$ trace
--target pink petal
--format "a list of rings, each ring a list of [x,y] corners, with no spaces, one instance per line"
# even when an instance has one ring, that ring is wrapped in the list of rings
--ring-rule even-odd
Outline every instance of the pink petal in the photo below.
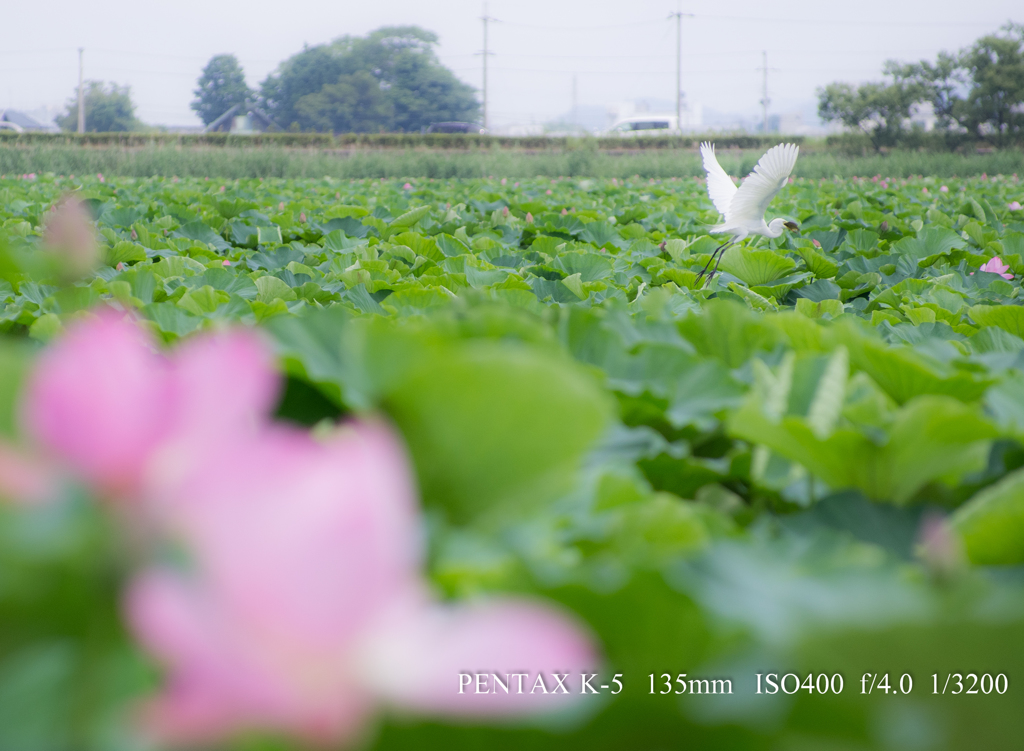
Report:
[[[275,643],[263,645],[246,638],[244,624],[231,621],[230,614],[218,608],[218,603],[170,574],[152,571],[134,580],[126,602],[131,629],[147,648],[170,668],[169,685],[161,694],[149,700],[142,713],[147,729],[160,740],[192,743],[213,741],[247,730],[258,729],[284,731],[315,741],[341,740],[358,730],[370,708],[369,702],[336,680],[328,690],[311,694],[303,687],[300,674],[289,682],[288,652],[275,651]],[[328,654],[321,658],[330,663]]]
[[[150,338],[133,321],[111,310],[102,310],[98,316],[72,324],[62,337],[39,357],[25,392],[23,419],[27,432],[42,446],[57,455],[82,477],[96,484],[101,492],[132,493],[137,490],[144,461],[165,436],[173,415],[167,369],[163,360],[152,351]]]
[[[487,602],[457,606],[434,605],[395,619],[389,627],[381,628],[363,653],[362,665],[375,691],[397,707],[419,713],[436,713],[459,717],[516,715],[555,710],[581,698],[581,673],[594,671],[599,662],[591,638],[578,621],[552,606],[526,600],[500,599]],[[493,683],[494,674],[506,685],[514,673],[528,673],[522,680],[522,693],[518,689],[518,679],[512,678],[508,693]],[[476,674],[486,674],[488,687],[498,692],[476,693]],[[570,694],[557,689],[554,673],[561,675]],[[539,672],[547,694],[536,684]]]
[[[196,461],[188,476],[175,483],[159,482],[152,490],[160,513],[177,531],[218,595],[255,627],[286,633],[314,649],[339,642],[362,627],[378,608],[419,581],[420,545],[416,498],[404,450],[382,424],[353,424],[324,444],[302,432],[278,427],[247,439],[236,437],[232,442]]]

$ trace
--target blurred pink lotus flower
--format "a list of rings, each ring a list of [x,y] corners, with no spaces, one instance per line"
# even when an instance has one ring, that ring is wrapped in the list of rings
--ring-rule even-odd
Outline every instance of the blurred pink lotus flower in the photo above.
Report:
[[[567,209],[563,207],[561,214],[563,216],[567,215],[568,213]]]
[[[501,185],[506,185],[507,183],[507,178],[505,178],[503,177],[500,182]]]
[[[247,730],[277,731],[324,744],[355,739],[377,706],[455,716],[515,715],[559,707],[579,696],[460,693],[460,672],[479,670],[498,672],[583,672],[597,663],[591,642],[578,625],[562,613],[530,601],[504,598],[467,605],[441,605],[431,599],[420,571],[422,549],[416,497],[407,459],[395,436],[380,423],[350,423],[322,442],[291,428],[272,428],[209,453],[179,482],[162,482],[154,488],[155,506],[191,562],[187,573],[156,567],[136,578],[126,603],[130,623],[139,640],[169,668],[169,686],[148,705],[144,714],[154,734],[172,742],[210,742]]]
[[[1008,204],[1008,210],[1013,211],[1017,211],[1022,209],[1021,205],[1018,201],[1014,200]]]
[[[240,331],[195,337],[177,348],[169,358],[157,352],[149,335],[136,322],[112,310],[101,310],[97,316],[77,321],[38,358],[24,395],[21,419],[34,443],[104,495],[136,497],[159,452],[177,442],[197,453],[238,429],[249,428],[272,406],[278,386],[269,352],[253,333]]]
[[[546,195],[552,195],[552,191],[551,189],[547,189],[546,191]]]
[[[125,266],[123,262],[119,262],[116,266],[114,270],[121,271],[125,270]]]
[[[410,190],[414,187],[408,182],[406,182],[403,186],[404,191],[405,190]]]
[[[526,222],[528,223],[532,223],[534,222],[534,218],[532,214],[533,213],[527,212],[526,217]]]
[[[99,182],[104,183],[105,183],[105,179],[102,173],[97,173],[97,178]]]
[[[284,202],[279,202],[278,207],[278,211],[284,211],[285,207],[285,206]]]
[[[230,260],[225,259],[222,263],[223,266],[230,266],[232,265],[230,261]]]
[[[983,172],[981,176],[981,178],[983,181],[987,181],[988,179],[988,178],[987,174]]]
[[[305,223],[307,220],[306,214],[304,212],[300,212],[299,219],[300,223]]]
[[[980,270],[991,273],[998,274],[1005,279],[1012,279],[1014,274],[1008,273],[1009,269],[1009,266],[1003,263],[999,256],[995,256],[980,267]]]
[[[948,193],[949,191],[948,187],[946,185],[942,185],[939,189],[940,192],[944,193]]]
[[[100,263],[100,249],[97,241],[96,230],[89,211],[81,201],[73,196],[68,196],[53,206],[45,221],[45,225],[42,237],[42,247],[59,261],[62,275],[70,279],[77,279],[93,270]]]
[[[922,187],[922,193],[928,194],[927,193],[929,192],[927,188],[928,187]]]

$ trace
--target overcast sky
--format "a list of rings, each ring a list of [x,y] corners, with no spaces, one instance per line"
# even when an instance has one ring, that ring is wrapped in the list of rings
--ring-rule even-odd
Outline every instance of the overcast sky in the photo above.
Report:
[[[770,111],[777,113],[808,108],[817,87],[835,80],[862,81],[879,77],[883,60],[932,58],[939,50],[957,50],[1009,20],[1024,21],[1021,0],[864,0],[842,3],[802,0],[719,0],[677,4],[676,0],[490,0],[488,13],[498,20],[491,25],[490,109],[492,125],[540,123],[570,110],[575,74],[579,105],[604,105],[641,98],[675,99],[675,22],[667,16],[678,9],[694,15],[683,19],[683,88],[688,99],[720,112],[758,113],[761,94],[761,50],[768,52]],[[131,85],[138,116],[148,124],[199,125],[189,106],[201,68],[214,53],[234,53],[239,57],[251,86],[256,86],[277,64],[306,45],[319,44],[345,34],[361,35],[383,25],[418,24],[439,34],[438,56],[463,80],[480,87],[483,3],[476,0],[382,0],[359,2],[333,0],[241,1],[215,0],[111,0],[28,2],[4,1],[0,19],[0,106],[26,109],[64,104],[77,85],[77,47],[85,47],[85,77]]]

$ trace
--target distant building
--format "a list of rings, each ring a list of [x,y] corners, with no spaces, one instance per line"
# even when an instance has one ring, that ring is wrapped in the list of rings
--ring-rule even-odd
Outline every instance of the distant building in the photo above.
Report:
[[[11,109],[0,110],[0,130],[5,130],[18,132],[29,131],[54,131],[58,130],[57,126],[53,123],[45,124],[40,122],[25,112]]]
[[[281,129],[264,110],[255,107],[247,108],[242,105],[235,105],[204,128],[202,132],[223,132],[239,134],[252,134]]]
[[[607,109],[608,128],[631,121],[639,121],[648,119],[661,120],[670,117],[672,130],[690,131],[699,130],[703,127],[703,106],[699,103],[689,103],[684,98],[680,110],[678,123],[676,123],[676,103],[665,100],[638,100],[610,105]]]

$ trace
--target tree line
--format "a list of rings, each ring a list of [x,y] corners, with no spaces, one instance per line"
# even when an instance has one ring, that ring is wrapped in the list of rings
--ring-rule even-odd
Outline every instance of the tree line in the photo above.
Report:
[[[1002,27],[999,33],[984,36],[957,53],[941,52],[934,61],[922,60],[912,64],[889,59],[883,67],[884,81],[859,85],[837,82],[818,90],[818,113],[823,120],[840,123],[850,130],[863,133],[876,150],[907,145],[920,140],[921,127],[910,125],[911,114],[922,105],[930,105],[935,119],[935,133],[945,147],[954,148],[982,140],[1000,145],[1019,144],[1024,140],[1024,26],[1010,22]]]
[[[206,126],[237,105],[241,115],[256,108],[271,119],[274,128],[288,131],[350,133],[416,132],[438,121],[474,121],[480,112],[474,88],[462,82],[436,58],[437,34],[415,26],[382,27],[364,37],[343,36],[328,44],[307,47],[281,63],[255,90],[247,85],[243,68],[234,54],[214,55],[202,70],[191,106]],[[112,132],[140,129],[128,88],[89,81],[84,92],[87,131]],[[78,100],[73,96],[58,124],[67,131],[76,129]]]

